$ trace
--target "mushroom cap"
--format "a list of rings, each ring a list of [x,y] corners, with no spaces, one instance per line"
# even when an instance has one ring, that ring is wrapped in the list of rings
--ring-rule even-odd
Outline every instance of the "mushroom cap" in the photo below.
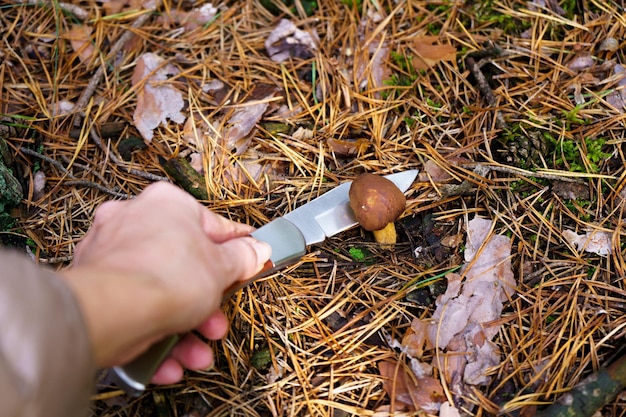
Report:
[[[381,176],[369,173],[365,173],[358,176],[351,185],[349,192],[350,205],[359,224],[366,230],[371,231],[383,229],[387,224],[395,221],[404,211],[406,204],[406,198],[400,189],[391,181]]]

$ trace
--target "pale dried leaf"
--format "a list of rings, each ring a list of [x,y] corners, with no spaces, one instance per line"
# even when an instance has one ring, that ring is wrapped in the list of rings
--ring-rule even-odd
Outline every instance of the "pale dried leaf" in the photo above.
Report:
[[[203,159],[202,155],[196,152],[192,153],[189,157],[190,159],[190,163],[191,167],[199,173],[204,175],[204,166]]]
[[[157,55],[152,53],[145,53],[138,60],[132,78],[132,86],[140,85],[137,91],[137,105],[133,116],[134,124],[146,142],[150,142],[153,137],[153,130],[169,119],[177,123],[185,122],[185,117],[181,112],[184,106],[183,96],[175,87],[165,84],[170,75],[177,74],[177,69],[171,64],[163,65],[165,61]]]
[[[440,44],[434,44],[439,38],[435,36],[426,36],[415,39],[412,48],[414,50],[415,54],[412,61],[413,67],[418,70],[425,70],[430,68],[442,61],[452,61],[456,60],[456,48],[448,44],[438,45]]]
[[[626,110],[626,67],[616,63],[613,70],[614,72],[614,76],[618,77],[618,81],[616,90],[610,93],[606,98],[607,102],[612,106],[622,113]]]
[[[298,28],[290,21],[282,18],[278,25],[270,34],[265,42],[265,47],[271,59],[276,62],[283,62],[291,57],[295,58],[308,59],[312,57],[317,48],[317,35],[303,31]]]
[[[590,55],[586,53],[575,56],[568,64],[567,68],[573,71],[580,72],[588,69],[592,67],[595,63],[595,58]]]
[[[207,3],[198,8],[195,8],[188,12],[177,10],[170,10],[169,13],[163,14],[159,17],[159,22],[167,27],[174,25],[183,27],[187,31],[191,31],[207,24],[213,20],[219,10],[211,3]]]
[[[605,256],[610,254],[612,250],[612,234],[607,232],[599,231],[588,231],[584,234],[580,235],[570,230],[563,230],[563,236],[570,244],[575,246],[579,250],[583,250],[587,252]]]
[[[460,413],[459,412],[455,406],[451,405],[446,401],[441,405],[440,410],[439,417],[461,417]]]
[[[618,50],[619,48],[619,41],[612,37],[610,37],[603,40],[600,45],[599,48],[600,51],[605,51],[614,52]]]
[[[95,48],[90,37],[94,29],[90,26],[86,25],[73,25],[71,30],[67,31],[64,38],[69,40],[72,48],[78,55],[80,61],[85,65],[89,65],[95,56]]]
[[[313,138],[313,130],[302,127],[299,127],[292,135],[292,139],[299,141],[307,140]]]
[[[60,100],[50,107],[50,113],[54,116],[65,115],[73,112],[75,108],[75,104],[73,102],[66,100]]]
[[[500,359],[496,346],[490,342],[499,330],[499,325],[494,324],[502,313],[503,304],[515,291],[516,286],[510,261],[511,243],[509,237],[492,234],[492,221],[476,217],[468,223],[466,249],[464,254],[466,263],[462,274],[452,273],[447,274],[448,286],[445,293],[439,296],[436,301],[437,307],[426,327],[423,322],[413,321],[411,332],[405,339],[409,350],[415,353],[420,353],[422,337],[426,338],[428,348],[446,350],[447,360],[439,363],[440,355],[435,355],[434,364],[441,370],[452,385],[459,384],[461,380],[468,384],[489,384],[487,373],[489,368],[498,364]]]
[[[150,10],[155,9],[156,5],[155,0],[101,0],[102,6],[105,12],[105,15],[111,15],[119,13],[125,11],[130,11],[135,10],[146,9]]]
[[[363,153],[367,150],[371,143],[366,139],[349,140],[330,138],[326,141],[329,147],[335,154],[344,155],[358,155]]]

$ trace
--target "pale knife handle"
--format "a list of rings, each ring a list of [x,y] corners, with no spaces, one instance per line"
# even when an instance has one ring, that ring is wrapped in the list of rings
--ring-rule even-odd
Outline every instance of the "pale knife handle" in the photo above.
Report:
[[[287,266],[296,262],[306,253],[306,243],[301,231],[285,218],[279,218],[256,230],[251,235],[256,239],[269,243],[272,249],[272,255],[260,272],[249,280],[236,283],[225,291],[224,300],[240,289],[280,268]],[[146,386],[160,365],[180,338],[179,334],[166,338],[151,346],[148,350],[128,364],[112,368],[112,374],[118,386],[131,395],[138,395],[145,390]]]

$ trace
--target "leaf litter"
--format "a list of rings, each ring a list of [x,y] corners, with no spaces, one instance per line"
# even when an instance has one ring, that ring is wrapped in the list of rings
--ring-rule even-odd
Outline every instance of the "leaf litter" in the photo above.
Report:
[[[504,304],[515,294],[517,286],[511,265],[511,238],[493,233],[494,221],[476,216],[467,223],[467,237],[464,255],[465,263],[458,273],[453,272],[446,275],[448,283],[445,293],[437,297],[435,311],[430,318],[415,318],[401,343],[391,343],[400,348],[411,358],[413,372],[418,382],[414,384],[404,384],[402,390],[396,392],[394,399],[405,406],[413,405],[413,411],[422,410],[431,413],[437,412],[445,399],[441,393],[443,389],[439,380],[423,376],[424,369],[436,369],[457,397],[469,392],[468,386],[487,385],[492,381],[488,371],[501,363],[501,352],[493,340],[500,330],[500,320]],[[421,359],[426,354],[432,355],[432,364],[422,363]],[[420,378],[429,378],[427,384],[419,384]],[[393,380],[385,382],[388,394]],[[403,391],[413,390],[410,396]],[[439,390],[432,389],[439,383]],[[389,365],[384,365],[387,374]]]

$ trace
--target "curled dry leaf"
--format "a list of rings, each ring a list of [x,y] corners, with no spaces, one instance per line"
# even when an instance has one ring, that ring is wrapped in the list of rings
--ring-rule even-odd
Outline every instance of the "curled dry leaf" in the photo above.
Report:
[[[590,68],[594,65],[596,61],[594,57],[587,53],[581,53],[573,58],[568,64],[567,67],[569,69],[576,72],[581,72],[586,70]]]
[[[592,231],[587,231],[585,234],[581,235],[569,230],[563,230],[563,236],[568,242],[579,250],[583,250],[587,252],[605,256],[610,254],[612,250],[612,234],[610,233],[596,230]]]
[[[371,143],[366,139],[348,140],[330,138],[326,141],[332,151],[336,154],[343,155],[359,155],[363,153],[367,150]]]
[[[105,14],[109,16],[115,14],[125,11],[137,10],[144,9],[154,9],[156,5],[155,0],[101,0],[102,6],[105,12]]]
[[[93,29],[91,26],[85,25],[73,25],[71,30],[65,33],[64,38],[70,41],[71,47],[78,55],[80,61],[86,66],[90,64],[94,57],[95,53],[95,49],[91,40],[91,36]]]
[[[303,59],[309,59],[317,49],[317,34],[311,34],[301,30],[294,24],[290,21],[282,18],[277,27],[273,30],[265,41],[265,47],[271,59],[276,62],[283,62],[291,57]]]
[[[624,113],[626,106],[626,67],[619,64],[616,64],[613,69],[615,78],[616,76],[618,80],[615,91],[611,92],[606,98],[607,102],[621,113]]]
[[[440,44],[434,44],[439,38],[435,36],[426,36],[415,39],[412,48],[415,53],[412,62],[413,67],[418,70],[426,70],[432,67],[442,61],[454,61],[456,58],[456,48],[448,44],[438,45]]]
[[[163,14],[159,17],[159,22],[167,27],[174,25],[183,27],[187,31],[191,31],[207,24],[213,20],[219,10],[211,3],[207,3],[202,6],[194,9],[188,12],[177,10],[170,10],[169,13]]]
[[[600,51],[616,52],[619,48],[619,41],[612,37],[610,37],[603,40],[600,45],[599,48]]]
[[[445,397],[441,383],[436,379],[429,376],[414,378],[404,364],[393,361],[380,361],[378,364],[379,371],[384,380],[383,387],[388,396],[393,399],[392,403],[395,404],[395,410],[389,411],[424,411],[430,413],[436,413]]]
[[[184,106],[183,96],[175,87],[165,84],[170,75],[178,74],[178,70],[171,64],[164,65],[164,59],[153,53],[145,53],[138,60],[132,78],[132,86],[138,86],[137,95],[137,105],[133,116],[134,124],[146,142],[150,142],[153,137],[153,130],[162,123],[166,123],[168,118],[177,123],[185,122],[185,117],[181,112]]]

